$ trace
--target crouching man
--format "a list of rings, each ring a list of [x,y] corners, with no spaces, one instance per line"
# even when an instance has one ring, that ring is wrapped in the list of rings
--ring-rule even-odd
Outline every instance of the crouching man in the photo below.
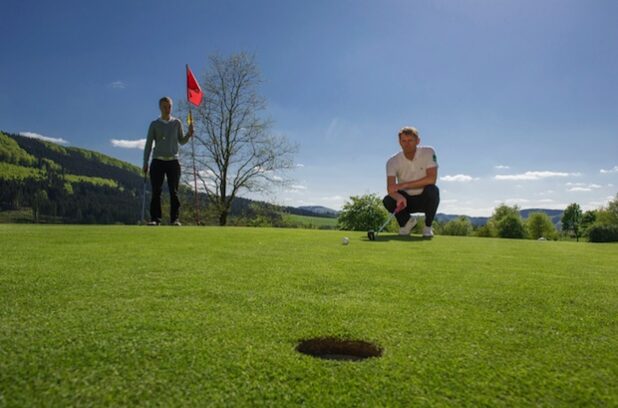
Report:
[[[440,200],[438,187],[436,186],[438,165],[434,148],[427,146],[419,146],[420,138],[417,129],[410,127],[404,127],[399,132],[398,137],[402,151],[391,157],[387,162],[387,188],[388,194],[383,200],[384,207],[391,213],[398,208],[396,217],[400,227],[399,234],[408,236],[418,221],[410,214],[417,213],[425,213],[425,225],[423,229],[423,237],[428,238],[433,237],[432,225]]]

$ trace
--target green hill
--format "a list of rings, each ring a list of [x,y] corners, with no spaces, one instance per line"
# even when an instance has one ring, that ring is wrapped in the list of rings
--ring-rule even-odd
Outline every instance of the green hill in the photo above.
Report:
[[[19,214],[18,221],[85,223],[120,223],[131,224],[138,221],[143,183],[139,168],[132,165],[94,151],[72,147],[65,147],[53,143],[12,134],[0,133],[0,211],[4,213],[0,219],[11,222],[11,214]],[[29,209],[31,217],[24,217],[24,209]]]
[[[94,151],[73,147],[67,147],[41,140],[0,132],[0,222],[86,223],[91,224],[108,224],[112,223],[135,224],[141,217],[142,196],[144,187],[141,169],[136,166]],[[291,226],[317,228],[334,228],[337,220],[329,215],[321,217],[304,208],[282,207],[238,197],[232,203],[230,225],[281,226]],[[180,192],[184,215],[183,222],[190,224],[193,220],[193,193],[189,187],[181,186]],[[200,194],[201,215],[207,214],[208,201],[205,194]],[[151,186],[147,185],[146,198],[149,203]],[[166,192],[164,188],[163,205],[167,207]],[[201,221],[210,222],[206,215]],[[145,210],[148,219],[148,203]]]

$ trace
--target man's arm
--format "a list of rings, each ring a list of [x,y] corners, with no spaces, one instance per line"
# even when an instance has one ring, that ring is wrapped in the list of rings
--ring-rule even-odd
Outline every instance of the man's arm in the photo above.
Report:
[[[182,145],[186,144],[193,135],[193,125],[192,122],[189,126],[188,132],[185,136],[182,124],[179,119],[179,130],[178,139],[180,144]]]
[[[426,173],[425,177],[419,179],[397,184],[395,181],[395,177],[392,177],[392,183],[388,181],[388,191],[390,195],[394,198],[393,193],[395,193],[399,190],[414,189],[422,188],[428,185],[432,185],[436,184],[437,178],[437,167],[426,168]]]
[[[154,136],[153,124],[151,123],[150,127],[149,128],[146,142],[144,150],[143,165],[143,170],[144,174],[148,174],[148,164],[152,147]]]

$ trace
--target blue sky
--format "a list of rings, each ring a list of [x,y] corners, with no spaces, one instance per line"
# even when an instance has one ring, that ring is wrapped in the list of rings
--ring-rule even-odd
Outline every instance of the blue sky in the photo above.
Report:
[[[112,140],[136,141],[144,138],[149,122],[158,115],[157,100],[161,95],[184,98],[184,65],[188,63],[199,78],[207,67],[209,54],[245,51],[254,54],[264,80],[260,91],[269,103],[268,114],[275,122],[273,130],[300,144],[293,186],[273,193],[268,199],[286,205],[318,204],[338,209],[350,195],[385,192],[385,161],[399,150],[396,133],[404,124],[418,127],[423,143],[437,150],[442,201],[440,212],[487,216],[498,203],[516,204],[523,208],[562,208],[575,201],[587,209],[600,207],[618,193],[618,1],[549,0],[375,1],[108,1],[104,2],[3,0],[0,16],[0,130],[61,139],[63,143],[95,150],[138,164],[142,161],[140,149],[114,146]]]

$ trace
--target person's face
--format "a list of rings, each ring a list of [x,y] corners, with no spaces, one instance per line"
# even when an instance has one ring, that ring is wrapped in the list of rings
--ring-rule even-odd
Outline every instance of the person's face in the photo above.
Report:
[[[415,151],[416,148],[420,141],[420,139],[413,135],[403,134],[399,136],[399,143],[401,147],[404,152],[411,152]]]
[[[171,114],[172,110],[172,103],[166,100],[165,100],[160,103],[160,107],[161,115],[164,116],[168,116]]]

